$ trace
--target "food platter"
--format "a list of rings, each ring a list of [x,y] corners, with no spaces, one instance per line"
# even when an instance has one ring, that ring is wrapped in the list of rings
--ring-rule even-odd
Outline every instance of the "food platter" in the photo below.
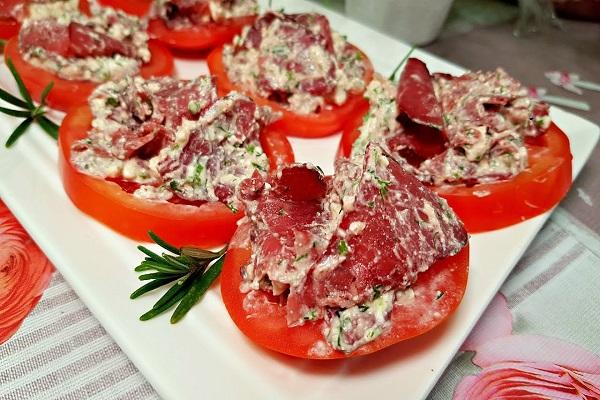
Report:
[[[332,395],[348,398],[393,395],[404,398],[423,398],[429,392],[491,299],[547,218],[546,214],[507,229],[471,236],[471,271],[466,295],[456,314],[449,321],[430,333],[370,356],[342,361],[323,362],[294,359],[267,352],[248,341],[235,327],[224,308],[217,290],[212,289],[179,325],[170,325],[166,316],[142,323],[137,318],[152,305],[159,295],[147,295],[133,303],[128,296],[139,284],[131,268],[141,260],[135,243],[115,233],[79,212],[64,194],[57,170],[57,146],[37,126],[18,142],[13,149],[0,149],[0,196],[13,212],[102,324],[163,398],[182,399],[204,397],[285,398],[324,398]],[[334,29],[348,35],[349,40],[363,49],[380,73],[389,73],[408,50],[408,46],[309,2],[299,1],[276,1],[274,7],[285,7],[287,12],[315,10],[328,16]],[[552,109],[552,118],[569,136],[572,148],[574,174],[579,173],[599,137],[598,126],[558,109]],[[331,173],[340,135],[319,139],[291,139],[298,161],[320,165],[326,173]],[[413,54],[424,60],[432,71],[460,73],[463,69],[418,50]],[[177,60],[176,67],[181,77],[188,78],[207,70],[204,61]],[[0,115],[0,140],[4,141],[18,121]],[[13,89],[7,69],[0,69],[0,86]]]

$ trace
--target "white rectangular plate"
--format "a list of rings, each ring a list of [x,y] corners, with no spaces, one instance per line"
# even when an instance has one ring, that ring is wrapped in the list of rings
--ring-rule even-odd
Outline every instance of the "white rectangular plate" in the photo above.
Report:
[[[157,296],[149,295],[133,302],[127,296],[140,285],[132,268],[142,259],[133,242],[115,233],[79,212],[64,194],[57,170],[57,146],[37,127],[26,134],[13,149],[0,148],[0,196],[5,202],[111,335],[161,395],[166,399],[229,398],[328,398],[332,396],[349,399],[385,397],[392,392],[395,398],[419,399],[427,395],[489,302],[547,218],[547,214],[506,229],[471,237],[471,267],[467,292],[456,314],[445,324],[429,334],[363,358],[330,362],[317,362],[293,359],[264,351],[245,339],[229,318],[215,287],[180,324],[170,326],[167,315],[142,324],[138,316],[151,307]],[[368,54],[378,71],[388,74],[410,48],[406,45],[311,3],[303,1],[277,1],[275,6],[291,11],[317,10],[328,16],[334,29],[345,34]],[[599,129],[594,124],[558,109],[552,109],[552,118],[569,136],[572,148],[574,173],[578,174],[598,139]],[[331,173],[339,136],[316,140],[292,140],[298,161],[311,161]],[[414,55],[424,60],[432,71],[462,73],[462,69],[421,51],[416,51]],[[182,76],[189,77],[206,70],[204,62],[178,61],[177,67]],[[0,115],[0,142],[4,142],[19,121]],[[0,70],[0,86],[15,89],[5,67]]]

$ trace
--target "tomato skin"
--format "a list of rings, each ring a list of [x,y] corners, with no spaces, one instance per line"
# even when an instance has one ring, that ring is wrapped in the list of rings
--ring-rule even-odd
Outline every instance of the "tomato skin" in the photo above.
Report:
[[[256,306],[248,307],[245,293],[240,292],[241,277],[240,268],[248,263],[252,254],[247,240],[248,226],[241,225],[231,241],[226,257],[220,279],[221,285],[221,294],[228,313],[238,328],[254,343],[273,351],[300,358],[313,359],[334,359],[355,357],[369,354],[405,340],[424,334],[443,322],[453,313],[460,303],[465,293],[468,278],[469,250],[468,245],[455,256],[447,258],[432,265],[428,271],[420,274],[413,288],[417,289],[421,285],[426,288],[414,306],[396,306],[391,314],[392,328],[373,341],[348,354],[338,351],[323,353],[312,351],[316,343],[324,340],[321,321],[316,322],[308,322],[301,326],[291,328],[287,327],[285,306],[275,302],[264,292],[254,292]],[[435,304],[436,311],[440,312],[439,318],[420,323],[414,323],[422,320],[423,315],[431,304]],[[441,286],[436,278],[437,274],[444,271],[449,271],[449,279]],[[438,299],[438,290],[445,293]]]
[[[255,20],[257,16],[247,16],[243,17],[233,18],[226,23],[211,23],[201,26],[195,26],[191,28],[176,30],[172,30],[168,28],[163,20],[156,18],[150,20],[148,26],[148,31],[151,36],[171,48],[182,50],[205,50],[220,46],[232,40],[235,36],[239,34],[244,26],[252,24]]]
[[[47,104],[51,107],[66,112],[71,107],[85,103],[92,92],[99,84],[87,81],[78,81],[62,79],[53,73],[31,65],[22,58],[18,44],[18,38],[13,38],[7,42],[5,49],[5,57],[10,58],[23,80],[33,99],[38,100],[43,90],[49,82],[54,81],[54,85],[47,98]],[[141,66],[140,75],[145,78],[149,78],[153,76],[165,76],[172,75],[174,70],[174,62],[171,53],[161,44],[151,40],[148,44],[152,57],[150,62]]]
[[[20,24],[17,20],[10,18],[0,18],[0,39],[5,40],[10,39],[18,34],[20,28]]]
[[[120,0],[97,0],[101,6],[109,7],[123,11],[128,14],[142,18],[148,14],[153,0],[130,0],[126,1]],[[86,15],[91,15],[89,0],[79,0],[79,10]]]
[[[518,175],[509,180],[486,184],[477,184],[471,187],[463,185],[449,185],[432,188],[437,194],[446,199],[462,221],[469,233],[480,233],[507,227],[537,216],[549,210],[561,201],[570,188],[572,180],[572,158],[568,137],[553,122],[547,132],[536,138],[527,139],[525,143],[529,156],[529,167]],[[344,129],[339,148],[339,156],[348,157],[351,153],[353,144],[360,134],[359,129],[362,124],[362,118],[368,110],[368,105],[363,105],[362,112],[350,119]]]
[[[203,247],[210,247],[222,245],[228,242],[236,228],[236,223],[244,214],[242,209],[234,214],[227,206],[220,202],[211,202],[196,206],[166,202],[152,202],[136,198],[126,192],[117,184],[81,173],[71,163],[71,146],[74,141],[84,138],[91,126],[92,116],[89,106],[82,105],[71,109],[64,119],[59,132],[59,169],[65,191],[73,203],[82,211],[116,231],[136,241],[148,241],[147,231],[152,230],[164,239],[177,246],[193,245]],[[268,154],[275,154],[278,159],[293,161],[293,153],[287,153],[288,147],[272,147],[263,150]]]
[[[331,106],[331,109],[323,110],[319,114],[305,115],[298,114],[288,110],[276,102],[264,98],[239,87],[229,80],[225,67],[222,61],[223,47],[212,50],[207,59],[208,67],[212,75],[217,77],[217,86],[221,95],[234,91],[242,92],[251,97],[258,104],[269,106],[275,111],[282,113],[283,117],[279,120],[273,123],[273,126],[291,136],[314,138],[328,136],[339,132],[343,127],[346,121],[360,109],[366,101],[361,93],[350,94],[346,102],[340,106]],[[366,63],[366,70],[364,78],[367,85],[373,77],[373,67],[367,56],[363,52],[356,48]]]

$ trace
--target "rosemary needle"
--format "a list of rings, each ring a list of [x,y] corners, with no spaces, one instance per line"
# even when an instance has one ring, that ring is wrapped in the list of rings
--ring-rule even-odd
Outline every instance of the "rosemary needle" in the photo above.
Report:
[[[157,316],[177,305],[170,321],[175,323],[181,320],[206,292],[219,275],[223,265],[226,247],[217,252],[191,247],[178,248],[166,242],[152,231],[147,233],[152,240],[167,252],[158,254],[143,246],[137,247],[146,257],[134,270],[142,273],[137,279],[147,282],[131,294],[129,298],[134,299],[159,288],[170,286],[149,311],[140,316],[140,320],[145,321]]]

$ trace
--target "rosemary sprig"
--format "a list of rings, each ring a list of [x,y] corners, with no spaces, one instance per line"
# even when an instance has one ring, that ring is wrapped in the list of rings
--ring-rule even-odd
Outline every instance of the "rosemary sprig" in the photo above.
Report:
[[[5,144],[6,147],[11,147],[27,130],[31,126],[33,122],[37,122],[42,129],[50,136],[56,140],[58,137],[58,126],[46,117],[46,100],[49,93],[53,89],[54,82],[50,82],[41,93],[38,106],[36,106],[29,92],[25,86],[11,59],[7,58],[6,63],[17,85],[22,98],[21,99],[0,88],[0,98],[19,109],[0,107],[0,112],[16,118],[25,118],[10,135]]]
[[[401,67],[407,60],[415,49],[417,47],[413,46],[410,49],[400,62],[396,67],[389,77],[388,79],[393,82],[396,80],[396,75]]]
[[[173,284],[153,306],[152,309],[140,316],[140,320],[145,321],[161,314],[177,304],[169,322],[176,323],[182,319],[186,314],[200,299],[220,274],[223,264],[226,247],[217,252],[210,251],[194,247],[186,247],[178,248],[166,242],[150,230],[149,235],[152,240],[167,251],[159,255],[143,246],[138,246],[139,250],[147,256],[134,270],[138,272],[144,272],[138,278],[143,281],[149,281],[131,294],[129,298],[134,299],[146,293],[166,285]]]

